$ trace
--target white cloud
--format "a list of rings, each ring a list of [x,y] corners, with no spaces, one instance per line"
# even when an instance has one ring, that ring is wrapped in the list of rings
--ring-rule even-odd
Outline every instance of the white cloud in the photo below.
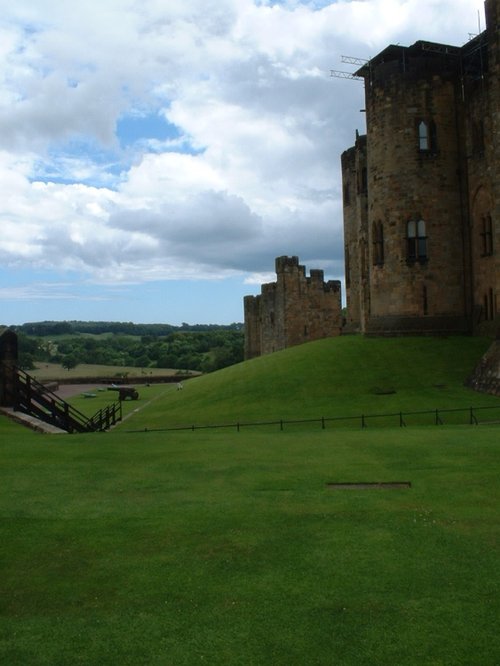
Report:
[[[342,251],[339,154],[353,142],[355,128],[363,129],[361,84],[331,79],[328,71],[339,67],[340,54],[369,57],[393,41],[410,44],[418,38],[462,44],[477,25],[476,10],[483,6],[480,0],[364,0],[273,4],[248,0],[189,0],[169,4],[159,0],[117,0],[68,3],[52,0],[27,0],[3,4],[0,31],[0,260],[3,265],[82,271],[95,282],[226,276],[241,272],[257,279],[272,268],[276,256],[293,253],[338,276],[342,271]],[[179,138],[139,141],[134,149],[120,151],[116,130],[119,117],[159,113],[178,129]]]

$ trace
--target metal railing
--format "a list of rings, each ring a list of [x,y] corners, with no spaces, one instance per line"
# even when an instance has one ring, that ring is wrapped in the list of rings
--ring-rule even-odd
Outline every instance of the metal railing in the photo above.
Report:
[[[461,408],[424,410],[409,412],[398,412],[375,414],[363,414],[352,416],[326,417],[298,419],[289,420],[285,419],[251,422],[237,422],[221,424],[188,425],[154,428],[145,428],[133,430],[127,430],[128,433],[209,430],[207,429],[234,429],[238,431],[248,427],[276,426],[282,431],[288,426],[303,424],[317,424],[324,430],[329,426],[357,426],[364,430],[372,424],[376,425],[383,420],[382,427],[391,427],[395,425],[403,428],[409,425],[477,425],[489,423],[500,423],[500,404],[497,406],[485,406]],[[488,420],[480,419],[480,415],[489,413],[494,416]]]
[[[93,416],[89,418],[21,369],[17,368],[16,373],[14,409],[31,415],[45,422],[65,430],[70,433],[77,432],[93,432],[106,430],[122,419],[122,407],[120,402],[111,404],[100,410]]]

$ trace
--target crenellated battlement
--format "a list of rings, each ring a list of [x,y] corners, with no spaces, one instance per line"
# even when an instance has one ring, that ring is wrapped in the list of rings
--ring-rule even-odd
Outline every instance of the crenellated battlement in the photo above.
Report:
[[[245,325],[245,359],[251,358],[313,340],[340,335],[342,326],[340,281],[332,280],[325,283],[323,270],[313,268],[307,278],[305,266],[299,263],[298,257],[281,256],[275,260],[277,282],[262,284],[260,295],[244,297]]]

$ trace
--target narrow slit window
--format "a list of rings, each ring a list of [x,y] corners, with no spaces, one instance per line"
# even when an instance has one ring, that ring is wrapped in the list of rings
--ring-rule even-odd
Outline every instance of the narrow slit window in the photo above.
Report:
[[[373,224],[373,264],[381,267],[384,263],[384,234],[383,225],[381,221]]]
[[[491,215],[487,215],[482,218],[482,229],[481,233],[482,245],[482,256],[491,256],[493,253],[493,243],[492,222]]]
[[[417,261],[422,262],[427,260],[427,246],[426,225],[424,220],[421,219],[417,221],[413,220],[408,221],[407,226],[407,259],[409,262],[413,262]]]
[[[421,120],[418,124],[418,143],[419,151],[433,155],[437,153],[437,130],[434,121]]]
[[[424,121],[420,121],[418,127],[419,149],[421,151],[428,151],[430,148],[430,142],[429,127],[428,123]]]

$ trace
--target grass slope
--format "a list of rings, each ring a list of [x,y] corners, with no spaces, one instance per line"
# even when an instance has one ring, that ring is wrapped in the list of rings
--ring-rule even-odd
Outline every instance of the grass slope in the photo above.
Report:
[[[113,432],[90,435],[38,435],[0,416],[0,563],[0,662],[14,666],[102,665],[107,666],[189,666],[193,664],[298,666],[313,665],[481,666],[500,662],[497,621],[500,611],[499,537],[500,473],[497,426],[467,426],[281,431],[274,428],[188,432],[129,432],[127,423],[168,422],[173,412],[184,419],[194,402],[201,420],[265,410],[293,415],[333,405],[374,411],[382,401],[398,398],[419,405],[438,397],[451,403],[488,400],[488,396],[469,395],[460,384],[481,353],[481,342],[469,339],[442,341],[376,341],[348,338],[306,345],[187,382],[182,393],[166,387],[145,387],[137,406],[143,408]],[[329,482],[411,481],[411,489],[332,491]],[[372,389],[389,380],[396,394],[376,395]]]
[[[187,382],[183,392],[168,392],[145,413],[139,413],[127,423],[131,426],[154,428],[190,424],[218,424],[228,422],[349,416],[361,414],[440,409],[484,405],[498,405],[498,399],[473,392],[462,385],[491,341],[469,337],[459,337],[446,339],[424,338],[409,338],[389,339],[349,336],[318,341],[257,358]]]

